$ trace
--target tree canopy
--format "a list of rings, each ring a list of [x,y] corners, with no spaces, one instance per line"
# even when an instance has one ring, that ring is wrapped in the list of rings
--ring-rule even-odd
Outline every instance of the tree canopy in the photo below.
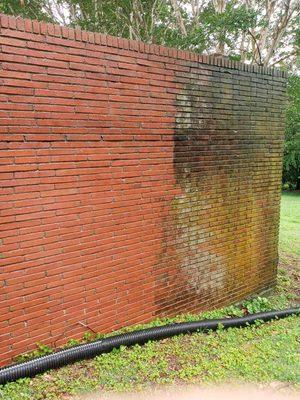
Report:
[[[300,76],[294,76],[289,76],[288,83],[288,101],[285,136],[283,168],[283,182],[287,188],[300,189]]]
[[[69,26],[79,26],[84,29],[173,47],[209,54],[220,54],[236,60],[264,66],[277,66],[291,70],[296,70],[299,66],[300,18],[300,0],[2,0],[0,7],[1,12],[42,20],[51,21]]]

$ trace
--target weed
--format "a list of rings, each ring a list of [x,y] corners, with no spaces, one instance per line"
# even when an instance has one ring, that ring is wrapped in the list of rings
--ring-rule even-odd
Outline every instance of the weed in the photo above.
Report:
[[[50,354],[54,351],[53,350],[50,346],[40,343],[36,343],[36,349],[30,352],[22,354],[16,357],[15,360],[18,362],[22,362],[27,361],[34,358],[40,357],[45,355]]]
[[[272,309],[272,305],[268,298],[262,297],[256,297],[256,298],[243,302],[242,305],[247,311],[250,314],[267,311]]]

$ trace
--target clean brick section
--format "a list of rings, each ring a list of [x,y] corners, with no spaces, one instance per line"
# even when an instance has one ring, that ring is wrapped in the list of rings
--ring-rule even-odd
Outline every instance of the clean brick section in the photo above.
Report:
[[[193,312],[238,300],[251,293],[274,285],[276,269],[281,163],[284,120],[285,77],[282,72],[203,56],[183,51],[1,15],[0,59],[1,235],[0,352],[2,365],[9,363],[15,355],[33,349],[36,341],[58,346],[71,337],[80,337],[88,328],[104,333],[127,325],[151,320],[156,316],[171,315],[181,312]]]

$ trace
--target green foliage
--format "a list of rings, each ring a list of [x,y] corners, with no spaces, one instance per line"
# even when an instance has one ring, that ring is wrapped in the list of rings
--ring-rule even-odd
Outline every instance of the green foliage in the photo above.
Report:
[[[267,298],[258,296],[258,297],[255,298],[244,302],[242,304],[249,314],[253,314],[255,313],[267,311],[272,309],[272,306],[270,302]]]
[[[63,348],[67,348],[76,346],[80,344],[81,342],[80,340],[76,339],[69,339],[65,345],[64,344]]]
[[[88,331],[84,333],[82,338],[84,342],[89,342],[93,340],[94,340],[95,336],[94,334]],[[99,339],[101,338],[96,338]]]
[[[119,15],[119,5],[120,1],[116,0],[115,2],[111,0],[102,0],[101,2],[92,0],[69,0],[68,3],[71,10],[70,21],[70,25],[74,27],[78,26],[85,30],[102,32],[103,33],[114,35],[119,35],[124,37],[128,37],[128,31],[125,24],[120,25],[120,18],[123,18],[123,15]],[[124,0],[124,9],[129,2]]]
[[[255,27],[257,15],[255,11],[246,7],[246,6],[235,0],[231,0],[226,3],[225,11],[221,12],[216,12],[213,2],[210,2],[199,17],[203,25],[203,29],[205,32],[205,47],[213,46],[214,43],[219,43],[219,50],[222,54],[224,50],[224,45],[227,45],[229,49],[229,56],[233,59],[239,60],[240,56],[236,54],[236,40],[241,32],[246,32],[251,28]]]
[[[130,0],[104,0],[100,2],[92,0],[68,0],[72,10],[69,23],[73,26],[78,25],[87,30],[98,31],[128,38],[138,39],[148,42],[152,42],[182,49],[188,49],[198,52],[202,52],[208,48],[216,41],[226,44],[233,50],[235,46],[235,41],[239,33],[247,30],[255,25],[256,13],[242,5],[236,0],[229,0],[223,13],[216,12],[213,2],[208,2],[196,18],[192,19],[188,12],[182,6],[181,13],[188,34],[184,35],[180,30],[170,1],[154,0],[142,0],[137,2]]]
[[[50,22],[54,21],[53,16],[48,12],[46,10],[47,0],[26,0],[22,1],[18,0],[2,0],[0,3],[0,12],[5,14],[14,15],[19,15],[25,18],[29,18],[34,19]]]
[[[300,189],[300,76],[289,76],[288,83],[288,99],[287,114],[284,149],[283,174],[283,182],[284,188],[293,189]]]
[[[41,343],[36,343],[36,350],[23,354],[20,355],[16,357],[16,361],[19,362],[23,362],[39,357],[53,353],[53,349],[49,346]]]

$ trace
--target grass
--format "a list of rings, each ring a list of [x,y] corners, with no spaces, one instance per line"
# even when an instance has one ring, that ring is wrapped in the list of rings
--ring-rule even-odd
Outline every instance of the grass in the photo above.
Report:
[[[221,383],[230,381],[266,383],[276,381],[285,382],[292,387],[300,389],[300,356],[299,352],[300,338],[300,318],[295,316],[282,320],[278,320],[241,329],[224,330],[221,326],[217,332],[211,332],[207,334],[199,333],[166,339],[159,342],[150,342],[143,346],[123,347],[108,354],[99,356],[91,360],[82,362],[40,375],[32,379],[24,379],[0,387],[0,400],[56,400],[69,399],[75,394],[94,391],[121,391],[145,389],[158,384],[170,384],[186,382],[193,383]],[[274,308],[282,308],[295,301],[300,292],[297,286],[300,236],[296,237],[300,225],[299,214],[299,203],[300,197],[293,194],[284,194],[282,198],[280,237],[280,248],[284,258],[280,263],[277,292],[267,299],[259,297],[242,305],[252,312]],[[241,315],[241,307],[232,306],[204,313],[198,316],[192,315],[183,315],[175,319],[156,320],[146,326],[155,326],[176,321],[186,321],[198,318],[217,318],[227,315]],[[41,345],[39,351],[45,350]]]
[[[280,259],[278,273],[280,287],[285,286],[286,293],[293,294],[300,300],[300,191],[296,192],[283,192],[281,200],[281,209],[280,226],[279,241]],[[281,280],[285,280],[285,283]]]
[[[282,194],[281,207],[280,230],[279,240],[279,244],[280,248],[283,252],[290,253],[300,256],[300,192],[285,192]]]

